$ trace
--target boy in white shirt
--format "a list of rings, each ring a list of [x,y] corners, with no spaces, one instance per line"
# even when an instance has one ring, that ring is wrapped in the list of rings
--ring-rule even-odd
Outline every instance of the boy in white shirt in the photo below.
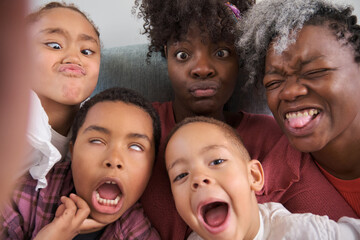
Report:
[[[236,131],[224,123],[214,119],[202,117],[195,117],[186,119],[176,126],[169,136],[165,151],[166,165],[177,210],[183,219],[197,234],[193,233],[188,239],[322,239],[360,239],[360,220],[346,217],[342,217],[337,223],[326,216],[321,216],[310,214],[292,214],[279,203],[258,204],[254,193],[262,189],[264,182],[264,175],[261,163],[257,160],[251,160],[249,155]]]

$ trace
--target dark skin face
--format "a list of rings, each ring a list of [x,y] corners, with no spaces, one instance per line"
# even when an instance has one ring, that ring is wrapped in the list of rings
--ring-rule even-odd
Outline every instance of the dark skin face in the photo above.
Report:
[[[296,43],[290,46],[280,55],[275,54],[274,49],[270,47],[266,58],[265,75],[263,82],[267,92],[267,99],[269,107],[277,121],[295,148],[303,152],[310,152],[316,161],[331,174],[342,179],[352,179],[360,177],[360,94],[360,65],[354,61],[354,51],[352,47],[344,44],[344,40],[338,40],[326,25],[320,26],[309,26],[304,27],[299,33]]]
[[[173,102],[174,113],[176,122],[179,122],[187,117],[199,115],[210,116],[220,120],[225,120],[223,109],[224,105],[230,98],[234,90],[239,70],[238,67],[238,58],[234,46],[228,43],[223,42],[213,43],[208,39],[201,36],[197,28],[191,26],[185,39],[179,42],[169,41],[166,48],[166,54],[168,66],[168,72],[175,94],[175,98]]]

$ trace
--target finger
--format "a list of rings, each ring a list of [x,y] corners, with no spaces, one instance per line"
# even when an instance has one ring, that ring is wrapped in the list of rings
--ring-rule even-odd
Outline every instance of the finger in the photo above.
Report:
[[[67,197],[63,196],[62,198],[61,196],[61,201],[65,207],[65,209],[62,215],[62,216],[66,217],[64,216],[74,217],[76,213],[77,209],[77,207],[73,200]]]
[[[90,218],[86,219],[85,219],[80,227],[80,233],[84,234],[85,233],[93,232],[95,230],[99,230],[106,226],[106,224],[98,222],[93,219],[88,219]]]
[[[74,222],[75,223],[80,225],[89,215],[90,213],[90,209],[88,205],[85,200],[84,200],[80,197],[74,194],[71,194],[70,197],[76,205],[77,206],[77,210]]]
[[[55,215],[55,218],[60,217],[62,214],[63,216],[63,214],[65,210],[65,206],[66,205],[62,204],[57,208]]]

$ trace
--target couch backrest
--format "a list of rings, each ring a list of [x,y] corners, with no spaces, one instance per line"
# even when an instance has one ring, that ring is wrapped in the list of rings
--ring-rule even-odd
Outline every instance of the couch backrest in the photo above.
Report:
[[[151,101],[157,101],[162,102],[172,100],[173,94],[172,88],[168,76],[166,59],[159,54],[154,54],[150,59],[150,64],[147,63],[146,56],[148,50],[146,44],[140,44],[138,45],[133,45],[103,49],[102,54],[99,80],[96,88],[94,94],[111,87],[117,86],[126,87],[138,91]],[[242,78],[247,74],[239,74],[239,81],[232,97],[226,105],[226,109],[230,111],[235,111],[242,110],[253,113],[259,113],[270,114],[265,99],[264,91],[253,88],[244,89]]]

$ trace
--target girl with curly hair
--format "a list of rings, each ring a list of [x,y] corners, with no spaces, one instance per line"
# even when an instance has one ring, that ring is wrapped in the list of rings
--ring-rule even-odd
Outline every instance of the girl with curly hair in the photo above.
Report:
[[[262,82],[265,87],[268,105],[276,120],[291,143],[299,151],[309,153],[322,172],[360,217],[360,97],[358,93],[360,89],[360,27],[357,23],[356,17],[352,15],[353,7],[346,5],[341,5],[322,0],[273,0],[259,3],[252,9],[240,24],[241,36],[237,44],[246,67],[250,73],[249,83]]]
[[[164,143],[167,136],[176,123],[188,117],[197,116],[211,117],[227,123],[234,128],[244,140],[245,145],[249,151],[252,158],[258,159],[262,162],[267,180],[265,186],[257,194],[257,198],[260,203],[269,201],[282,202],[291,212],[311,212],[323,215],[328,215],[332,218],[337,219],[343,215],[354,216],[353,211],[320,172],[311,159],[310,155],[300,153],[291,147],[287,139],[271,116],[247,113],[243,111],[235,112],[226,112],[224,106],[231,96],[235,88],[240,75],[239,58],[235,48],[235,42],[237,34],[236,25],[254,1],[237,1],[225,2],[221,0],[199,0],[195,1],[185,0],[136,0],[135,5],[139,10],[139,15],[143,17],[145,34],[150,38],[148,58],[155,52],[159,52],[167,59],[168,73],[174,92],[174,99],[170,102],[152,104],[159,113],[162,125],[162,138],[160,148],[160,153],[157,158],[150,181],[141,199],[144,209],[151,222],[158,231],[162,239],[184,239],[192,232],[176,211],[167,174],[163,153]],[[329,193],[335,196],[328,200]]]

